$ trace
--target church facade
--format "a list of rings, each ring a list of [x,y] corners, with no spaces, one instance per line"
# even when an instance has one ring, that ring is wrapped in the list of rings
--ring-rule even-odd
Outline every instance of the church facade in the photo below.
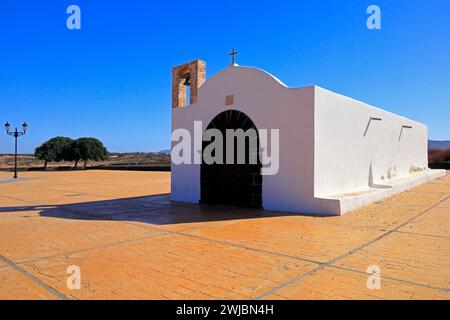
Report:
[[[204,61],[197,60],[172,68],[172,132],[182,129],[192,134],[203,136],[208,128],[224,132],[228,129],[257,130],[257,148],[254,153],[271,155],[276,164],[259,160],[255,163],[236,164],[172,163],[171,194],[173,200],[192,203],[205,203],[255,207],[267,210],[319,215],[339,215],[444,175],[445,171],[428,170],[427,150],[428,146],[428,131],[426,125],[389,112],[316,86],[289,88],[276,78],[263,70],[251,67],[243,67],[233,64],[206,80],[206,65]],[[201,158],[208,147],[208,141],[195,142],[191,140],[192,148],[188,151],[191,159]],[[179,155],[179,138],[172,136],[172,159]],[[261,134],[274,131],[278,134],[264,138]],[[267,170],[268,165],[277,170]]]

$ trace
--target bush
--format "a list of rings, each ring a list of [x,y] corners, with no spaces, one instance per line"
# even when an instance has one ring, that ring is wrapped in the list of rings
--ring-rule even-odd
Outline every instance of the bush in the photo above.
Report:
[[[450,149],[443,150],[435,149],[433,150],[429,150],[428,154],[429,162],[430,163],[441,163],[450,162]]]

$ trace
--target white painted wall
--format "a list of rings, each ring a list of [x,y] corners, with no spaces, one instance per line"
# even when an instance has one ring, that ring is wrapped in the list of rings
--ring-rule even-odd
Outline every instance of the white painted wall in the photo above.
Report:
[[[315,196],[320,197],[343,194],[365,189],[369,186],[369,171],[372,166],[373,178],[373,183],[382,185],[390,182],[389,171],[398,178],[409,176],[414,168],[428,169],[427,148],[428,138],[427,127],[423,124],[332,92],[319,87],[315,87]],[[364,136],[370,117],[377,117],[383,119],[380,121],[372,121],[365,136]],[[399,140],[402,125],[412,126],[412,129],[404,129]]]

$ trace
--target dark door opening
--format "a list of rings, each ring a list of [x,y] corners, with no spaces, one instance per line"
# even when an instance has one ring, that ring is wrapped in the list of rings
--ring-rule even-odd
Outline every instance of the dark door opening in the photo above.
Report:
[[[221,131],[223,138],[223,154],[224,164],[215,164],[209,165],[203,162],[201,166],[201,203],[218,204],[258,208],[262,208],[262,185],[261,164],[258,156],[259,152],[259,137],[257,133],[257,129],[249,117],[243,113],[235,110],[228,110],[217,115],[211,122],[206,129],[217,129]],[[245,164],[237,164],[237,150],[238,144],[236,139],[234,145],[234,164],[226,164],[227,149],[226,146],[226,129],[241,129],[245,132],[250,129],[255,129],[256,135],[252,138],[257,140],[257,150],[251,150],[251,141],[252,137],[245,137]],[[214,141],[208,142],[204,141],[202,147],[202,156],[206,147]],[[257,159],[255,164],[250,161],[251,156]]]

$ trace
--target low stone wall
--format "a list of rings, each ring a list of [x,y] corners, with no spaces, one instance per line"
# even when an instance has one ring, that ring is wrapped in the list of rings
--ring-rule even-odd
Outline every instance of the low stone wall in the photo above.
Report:
[[[446,163],[430,163],[429,166],[431,169],[441,169],[450,170],[450,163],[448,162]]]

